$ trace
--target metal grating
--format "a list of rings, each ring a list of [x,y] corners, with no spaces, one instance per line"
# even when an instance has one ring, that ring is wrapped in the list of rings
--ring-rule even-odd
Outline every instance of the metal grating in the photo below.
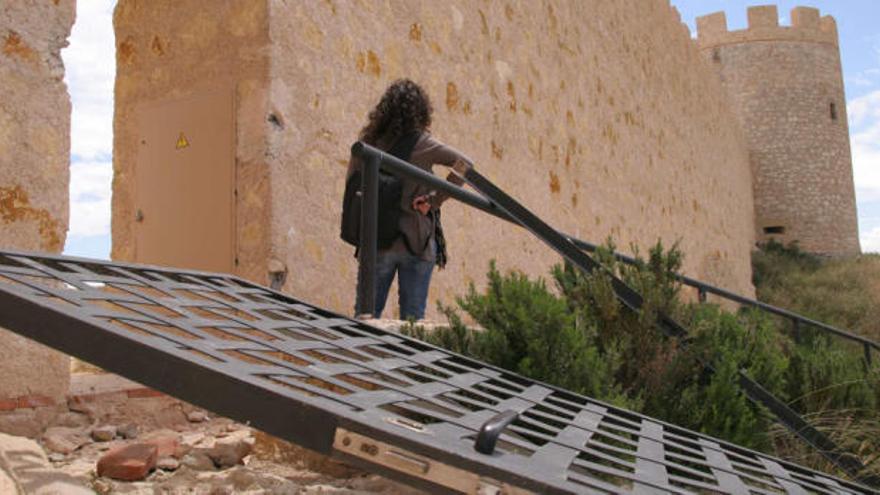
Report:
[[[423,487],[475,493],[496,486],[511,494],[526,490],[542,493],[873,493],[868,488],[580,396],[324,310],[232,276],[70,258],[0,251],[0,326],[140,382],[317,451],[333,455]],[[488,419],[511,409],[520,415],[504,432],[493,455],[480,454],[472,448],[479,429]]]
[[[620,302],[633,311],[640,312],[643,305],[643,297],[617,277],[610,273],[568,239],[550,226],[475,170],[455,168],[457,172],[472,186],[483,194],[523,227],[528,230],[563,257],[584,272],[605,271],[610,280],[613,291]],[[764,407],[781,423],[808,445],[852,478],[876,486],[880,483],[876,477],[868,475],[860,477],[865,468],[858,457],[847,452],[780,400],[755,381],[743,370],[739,370],[737,383],[751,401]],[[659,312],[655,326],[666,335],[680,339],[681,345],[688,345],[683,341],[689,333],[682,325],[667,315]],[[710,362],[702,361],[705,372],[716,373]]]

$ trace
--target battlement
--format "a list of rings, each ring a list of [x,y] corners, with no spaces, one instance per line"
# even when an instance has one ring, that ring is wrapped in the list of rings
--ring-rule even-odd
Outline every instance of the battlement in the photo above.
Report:
[[[778,8],[774,5],[748,7],[748,29],[732,31],[728,30],[725,12],[718,12],[697,18],[697,44],[702,49],[727,44],[760,41],[795,41],[838,44],[837,23],[831,15],[820,16],[819,10],[811,7],[796,7],[790,11],[791,26],[783,26],[779,24]]]

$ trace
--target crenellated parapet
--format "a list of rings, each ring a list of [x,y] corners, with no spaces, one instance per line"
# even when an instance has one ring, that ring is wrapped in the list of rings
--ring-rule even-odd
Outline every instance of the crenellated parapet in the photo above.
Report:
[[[816,8],[798,7],[790,12],[791,26],[781,26],[776,5],[748,8],[748,28],[741,30],[729,31],[725,14],[721,12],[697,18],[697,45],[709,66],[716,71],[746,134],[753,177],[756,237],[760,242],[771,239],[784,243],[796,241],[804,251],[834,256],[856,254],[860,251],[845,96],[836,23],[830,15],[822,17]]]
[[[791,10],[791,26],[783,26],[779,24],[778,10],[775,5],[750,7],[748,11],[748,29],[729,31],[725,12],[719,12],[697,18],[697,42],[700,49],[736,43],[767,41],[790,41],[838,44],[838,34],[835,20],[831,15],[820,16],[819,10],[811,7],[797,7]]]

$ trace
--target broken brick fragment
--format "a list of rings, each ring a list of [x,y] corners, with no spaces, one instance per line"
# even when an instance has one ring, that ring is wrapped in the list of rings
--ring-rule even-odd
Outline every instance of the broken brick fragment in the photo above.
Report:
[[[97,472],[98,476],[111,478],[126,481],[135,481],[144,479],[156,466],[158,455],[158,449],[156,445],[147,443],[135,443],[113,449],[103,456],[97,463]]]
[[[151,444],[156,446],[158,455],[159,458],[172,456],[176,457],[176,455],[180,449],[180,445],[179,434],[169,430],[160,430],[147,435],[143,439],[143,443]]]

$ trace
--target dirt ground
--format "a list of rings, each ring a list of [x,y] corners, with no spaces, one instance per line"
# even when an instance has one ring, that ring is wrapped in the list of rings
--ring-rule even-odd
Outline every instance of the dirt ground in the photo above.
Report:
[[[263,433],[248,426],[213,414],[181,401],[151,391],[114,375],[78,371],[74,376],[68,403],[35,440],[33,458],[42,458],[45,468],[40,472],[46,487],[50,478],[57,475],[100,494],[196,494],[215,495],[238,494],[354,494],[415,495],[423,493],[379,476],[369,474]],[[118,446],[145,442],[160,436],[175,445],[173,455],[159,456],[157,467],[140,481],[123,481],[97,476],[97,462],[107,453]],[[58,493],[37,489],[35,493]],[[42,486],[37,478],[32,485]],[[222,459],[216,457],[219,448]],[[33,491],[18,489],[26,494]]]

